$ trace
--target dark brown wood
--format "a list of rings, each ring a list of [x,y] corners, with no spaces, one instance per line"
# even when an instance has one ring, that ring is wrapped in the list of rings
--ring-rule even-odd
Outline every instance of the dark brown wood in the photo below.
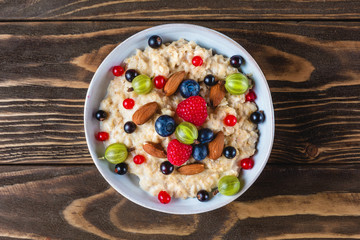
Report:
[[[201,25],[213,28],[231,37],[245,47],[254,57],[264,71],[271,89],[275,108],[276,126],[276,137],[270,163],[358,163],[360,159],[360,97],[359,48],[360,24],[355,22],[280,22],[194,22]],[[138,31],[161,23],[155,22],[58,22],[54,23],[0,23],[0,59],[1,63],[0,86],[0,133],[1,139],[0,152],[2,164],[13,164],[92,163],[86,145],[83,128],[83,106],[87,88],[94,72],[103,59],[117,44]]]
[[[40,0],[36,1],[26,0],[19,4],[19,1],[5,0],[0,3],[0,20],[65,20],[109,20],[165,20],[212,20],[216,19],[223,20],[256,19],[359,19],[360,11],[360,3],[356,0],[314,0],[310,1],[298,0],[282,0],[278,1],[266,0],[249,0],[241,1],[237,0],[217,1],[200,0],[194,1],[153,1],[149,0],[135,1],[103,1],[99,0],[83,1],[72,1]]]
[[[186,237],[193,239],[254,239],[337,238],[360,238],[360,210],[360,169],[359,165],[328,167],[286,166],[268,165],[258,180],[245,194],[225,207],[203,214],[180,216],[156,212],[137,205],[124,198],[110,187],[100,175],[94,166],[0,166],[0,204],[1,208],[0,229],[0,237],[43,239],[180,239]]]

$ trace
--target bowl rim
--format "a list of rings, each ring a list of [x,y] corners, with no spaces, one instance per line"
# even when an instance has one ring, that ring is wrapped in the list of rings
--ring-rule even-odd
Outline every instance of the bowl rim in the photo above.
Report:
[[[169,24],[164,24],[153,26],[138,32],[121,42],[106,56],[98,67],[91,80],[88,87],[85,99],[84,110],[84,129],[87,146],[93,161],[101,175],[106,180],[108,184],[124,197],[140,206],[163,213],[183,215],[203,213],[215,210],[224,206],[237,199],[249,189],[255,182],[263,171],[271,154],[274,140],[275,130],[275,120],[273,103],[270,89],[264,74],[253,57],[237,42],[224,34],[212,29],[194,24],[182,23],[171,23]],[[240,192],[227,198],[215,207],[209,209],[203,208],[192,211],[188,211],[185,208],[183,212],[173,211],[169,208],[165,209],[155,208],[151,206],[145,205],[125,192],[119,190],[115,184],[109,179],[104,171],[100,166],[95,159],[98,159],[96,152],[90,148],[90,137],[86,130],[87,130],[87,111],[90,99],[89,101],[88,96],[95,84],[92,84],[99,74],[99,71],[105,63],[117,50],[121,45],[131,41],[139,35],[141,35],[164,28],[168,28],[181,27],[194,28],[200,31],[205,31],[217,35],[225,40],[230,42],[242,50],[242,52],[246,54],[247,59],[250,59],[261,76],[264,80],[266,90],[269,97],[269,102],[271,114],[270,116],[266,115],[267,121],[270,121],[271,129],[270,136],[271,142],[267,146],[265,159],[260,166],[259,170],[248,184],[242,188]]]

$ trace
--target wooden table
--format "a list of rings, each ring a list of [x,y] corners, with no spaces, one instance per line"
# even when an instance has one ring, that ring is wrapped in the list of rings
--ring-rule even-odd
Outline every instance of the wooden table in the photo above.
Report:
[[[360,239],[360,2],[356,0],[306,0],[192,1],[82,1],[28,0],[18,1],[0,0],[0,119],[1,133],[0,200],[0,239],[202,239],[274,239],[341,238]],[[118,44],[133,34],[148,27],[171,22],[186,22],[212,28],[229,36],[246,48],[264,71],[272,92],[276,121],[276,134],[273,150],[268,164],[259,179],[243,196],[225,207],[205,214],[179,216],[160,213],[143,208],[125,199],[111,188],[98,172],[89,155],[85,140],[83,126],[83,108],[86,91],[95,70],[107,54]]]

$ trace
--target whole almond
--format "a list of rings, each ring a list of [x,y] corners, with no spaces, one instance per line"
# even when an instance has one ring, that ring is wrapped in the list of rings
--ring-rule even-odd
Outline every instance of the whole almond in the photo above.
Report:
[[[192,175],[200,173],[204,171],[205,169],[205,167],[203,163],[193,163],[195,164],[190,164],[182,166],[176,170],[181,174],[184,175]]]
[[[212,87],[211,87],[210,91],[210,95],[209,96],[211,105],[214,107],[218,106],[221,102],[223,98],[224,98],[226,94],[226,91],[224,85],[225,84],[219,83]]]
[[[163,147],[159,144],[151,142],[146,142],[143,146],[144,151],[149,154],[155,157],[160,158],[166,158],[167,156],[167,155]]]
[[[157,103],[155,102],[151,102],[146,104],[141,107],[134,113],[132,117],[132,121],[137,125],[141,125],[148,121],[151,117],[155,114],[159,107]]]
[[[209,143],[208,145],[209,153],[209,158],[215,160],[219,158],[222,154],[224,147],[224,135],[222,131],[221,131],[219,132],[218,132],[214,140]]]
[[[167,81],[164,87],[164,91],[166,96],[170,96],[175,93],[178,88],[180,84],[183,80],[185,76],[185,71],[179,71],[181,72],[177,72],[172,75],[171,76]]]

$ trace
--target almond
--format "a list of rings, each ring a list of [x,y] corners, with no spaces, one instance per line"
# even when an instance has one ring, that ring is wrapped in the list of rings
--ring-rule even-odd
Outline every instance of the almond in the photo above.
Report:
[[[190,164],[182,166],[181,167],[177,169],[180,174],[185,175],[192,175],[200,173],[204,171],[205,169],[205,167],[203,163],[196,163],[194,164]]]
[[[166,158],[167,156],[167,155],[163,147],[159,144],[151,142],[146,142],[143,146],[144,151],[149,154],[155,157],[160,158]]]
[[[167,81],[164,87],[164,91],[166,96],[170,96],[175,93],[178,88],[180,84],[183,80],[185,76],[185,71],[181,71],[173,74]]]
[[[132,117],[132,121],[137,125],[141,125],[148,121],[151,117],[155,114],[159,107],[157,103],[155,102],[151,102],[146,104],[141,107],[134,113]]]
[[[209,96],[211,105],[214,107],[218,106],[221,102],[223,98],[224,98],[226,94],[226,90],[225,89],[224,84],[223,84],[219,82],[219,83],[212,87],[211,87],[210,91],[210,95]]]
[[[209,153],[209,158],[215,160],[219,158],[222,154],[224,147],[224,135],[222,131],[221,131],[219,132],[218,132],[214,140],[209,143],[208,145]]]

